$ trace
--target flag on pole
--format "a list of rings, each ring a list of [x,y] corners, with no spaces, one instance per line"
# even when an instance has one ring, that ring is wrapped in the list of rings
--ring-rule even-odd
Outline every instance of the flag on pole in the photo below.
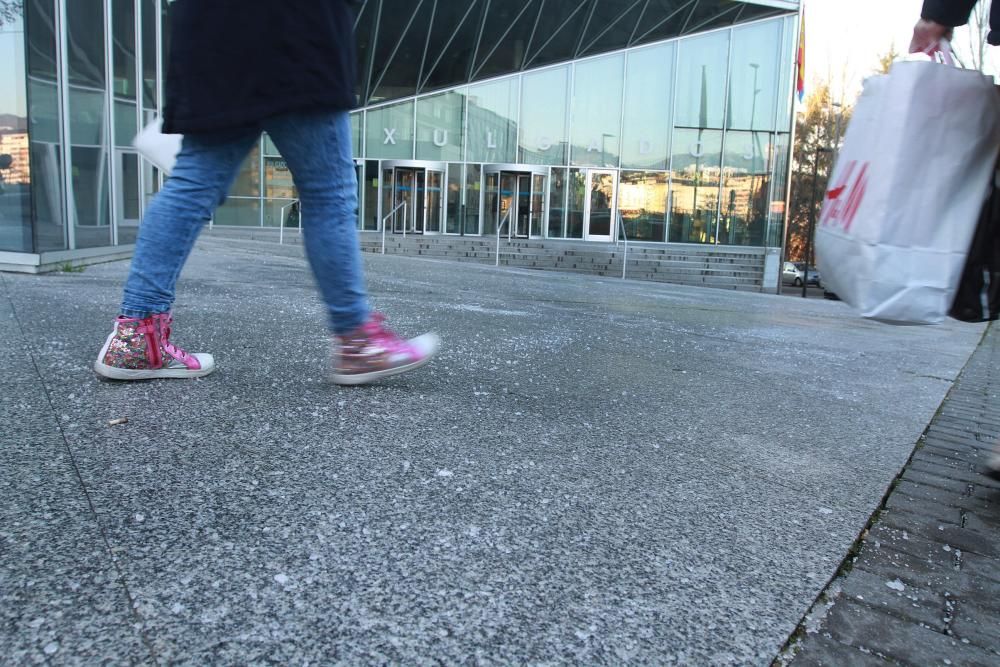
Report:
[[[797,58],[797,84],[796,89],[800,103],[804,100],[805,84],[805,45],[806,41],[805,28],[805,10],[803,6],[800,15],[800,31]]]

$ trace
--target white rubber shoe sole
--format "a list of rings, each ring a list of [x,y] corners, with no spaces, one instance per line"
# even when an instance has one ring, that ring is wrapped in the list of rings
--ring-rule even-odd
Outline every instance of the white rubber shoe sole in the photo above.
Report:
[[[120,380],[142,380],[164,378],[193,378],[206,376],[215,370],[214,358],[211,354],[201,353],[196,353],[192,355],[198,360],[201,368],[193,370],[183,366],[174,366],[157,369],[130,369],[114,367],[106,364],[102,361],[106,356],[110,344],[116,334],[112,332],[101,350],[93,368],[97,374],[109,379]]]
[[[433,333],[427,333],[407,341],[419,350],[423,355],[421,359],[412,363],[381,370],[364,373],[344,374],[332,373],[329,380],[335,384],[351,386],[365,384],[420,368],[425,365],[434,357],[440,346],[440,337]]]

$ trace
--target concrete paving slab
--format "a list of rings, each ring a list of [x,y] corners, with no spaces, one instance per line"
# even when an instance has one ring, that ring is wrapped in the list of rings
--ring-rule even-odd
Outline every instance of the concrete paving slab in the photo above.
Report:
[[[440,358],[424,370],[375,387],[344,389],[324,384],[329,352],[319,305],[299,249],[206,240],[199,245],[182,279],[175,338],[189,350],[214,352],[221,370],[202,381],[125,384],[96,381],[89,366],[110,326],[127,266],[121,262],[48,277],[4,276],[6,289],[26,330],[48,332],[27,341],[59,415],[84,485],[133,599],[140,626],[156,660],[192,662],[458,662],[615,662],[768,664],[836,568],[982,335],[981,326],[895,327],[858,320],[842,304],[393,257],[366,257],[372,300],[404,334],[436,329],[446,341]]]

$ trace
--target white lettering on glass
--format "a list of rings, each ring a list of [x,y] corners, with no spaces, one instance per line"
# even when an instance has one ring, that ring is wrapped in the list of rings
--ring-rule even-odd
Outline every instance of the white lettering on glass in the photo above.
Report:
[[[538,149],[543,151],[548,150],[552,147],[552,139],[546,136],[540,136],[537,145]]]
[[[384,128],[385,137],[384,142],[384,146],[389,144],[396,145],[395,135],[397,128]]]
[[[497,147],[495,136],[493,131],[487,131],[487,149],[496,149]]]
[[[446,130],[435,129],[433,133],[433,141],[434,145],[438,147],[442,147],[446,146],[447,142],[448,135],[448,131]]]
[[[587,152],[595,152],[601,149],[597,139],[592,139],[589,145],[588,144]]]
[[[699,140],[691,145],[690,150],[690,155],[695,158],[699,158],[704,157],[705,154],[703,150],[703,141]]]
[[[652,151],[652,145],[650,141],[646,139],[642,139],[639,143],[639,155],[649,155]]]

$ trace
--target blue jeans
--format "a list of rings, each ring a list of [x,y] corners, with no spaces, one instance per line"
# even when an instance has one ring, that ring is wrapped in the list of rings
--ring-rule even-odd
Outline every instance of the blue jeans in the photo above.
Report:
[[[328,311],[331,329],[338,334],[350,332],[365,322],[369,314],[358,235],[356,229],[357,185],[351,151],[352,136],[347,112],[289,113],[263,121],[261,128],[186,136],[172,174],[148,207],[140,229],[121,308],[122,316],[141,317],[169,311],[174,303],[176,282],[202,227],[228,193],[241,164],[263,130],[267,131],[289,166],[299,194],[306,253]]]

